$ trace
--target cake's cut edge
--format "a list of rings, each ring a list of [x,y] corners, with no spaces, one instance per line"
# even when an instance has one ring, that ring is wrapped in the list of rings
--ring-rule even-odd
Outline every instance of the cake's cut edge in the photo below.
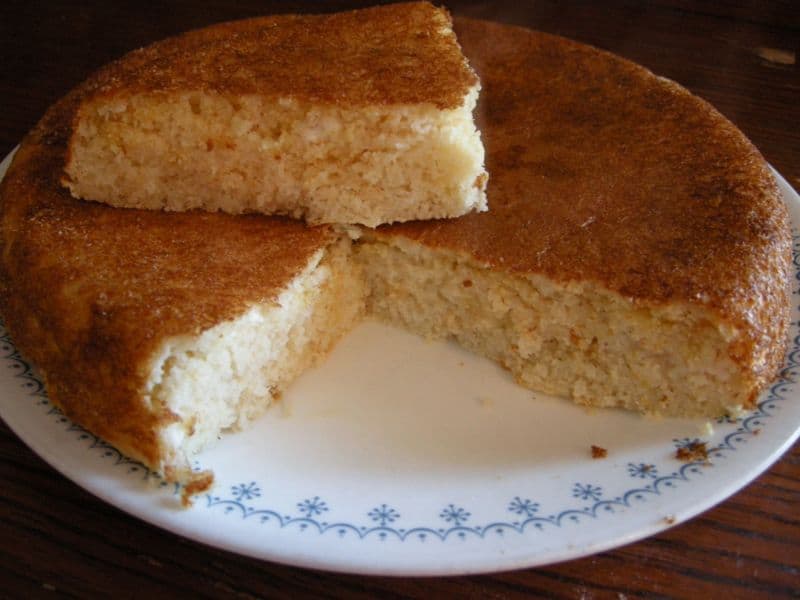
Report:
[[[130,208],[215,211],[290,215],[313,224],[341,223],[371,226],[412,220],[455,217],[487,208],[483,144],[472,117],[481,84],[461,52],[448,12],[426,3],[411,3],[331,15],[271,17],[219,25],[166,40],[126,56],[95,74],[83,86],[85,93],[76,116],[63,181],[74,197]],[[235,67],[219,75],[218,62],[235,59]],[[244,70],[252,77],[240,85],[230,84]],[[344,47],[328,58],[338,34]],[[288,60],[295,60],[293,74],[280,71]],[[346,72],[346,82],[330,76],[338,71]],[[310,32],[332,27],[323,38]],[[378,27],[382,24],[396,33],[394,38]]]
[[[357,240],[355,254],[364,271],[369,291],[367,313],[430,339],[453,339],[461,345],[502,365],[523,387],[565,398],[589,407],[626,409],[646,414],[679,417],[722,416],[753,408],[757,397],[774,377],[783,357],[785,321],[764,340],[754,340],[751,328],[702,304],[685,302],[663,303],[627,298],[593,281],[557,281],[537,275],[510,274],[474,260],[466,254],[435,248],[402,237],[368,233]]]
[[[455,217],[487,209],[484,149],[472,117],[479,87],[474,86],[458,109],[438,110],[431,106],[379,106],[355,110],[329,106],[313,106],[291,99],[266,100],[256,96],[229,98],[188,92],[167,97],[160,94],[145,94],[107,101],[81,103],[62,181],[74,197],[98,201],[118,207],[178,211],[197,209],[235,214],[248,213],[279,214],[303,219],[311,224],[336,223],[375,226],[387,223]]]
[[[202,449],[214,443],[222,432],[243,428],[277,401],[295,378],[321,361],[338,341],[363,316],[364,294],[362,279],[357,265],[351,261],[349,240],[341,239],[314,256],[305,269],[271,302],[255,304],[233,320],[220,323],[197,334],[166,339],[152,356],[148,377],[140,394],[144,402],[171,417],[171,421],[165,419],[158,433],[162,456],[174,458],[159,471],[185,473],[185,468]]]

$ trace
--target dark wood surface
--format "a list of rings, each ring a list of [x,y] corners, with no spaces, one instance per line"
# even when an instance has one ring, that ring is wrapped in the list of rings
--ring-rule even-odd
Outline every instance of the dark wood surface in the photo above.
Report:
[[[0,421],[0,597],[32,597],[59,594],[82,597],[113,596],[283,597],[287,596],[422,597],[460,596],[497,598],[531,596],[575,598],[671,597],[698,598],[743,597],[800,597],[800,447],[798,443],[761,477],[718,507],[650,539],[591,557],[551,566],[490,575],[429,579],[372,577],[332,574],[261,562],[191,542],[141,522],[101,502],[48,467]],[[795,2],[692,2],[686,1],[589,3],[518,0],[514,2],[450,2],[452,12],[518,24],[570,37],[618,53],[682,84],[709,101],[739,126],[795,188],[800,187],[800,79],[797,61],[800,39],[800,6]],[[228,19],[276,12],[327,11],[364,5],[358,2],[272,2],[205,0],[169,3],[123,2],[40,2],[9,0],[0,4],[0,154],[10,151],[50,104],[97,67],[131,49],[181,31]]]

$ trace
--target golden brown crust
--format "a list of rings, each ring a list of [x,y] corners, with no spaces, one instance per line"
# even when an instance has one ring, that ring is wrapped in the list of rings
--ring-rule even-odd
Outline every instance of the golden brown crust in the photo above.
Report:
[[[226,23],[176,36],[131,53],[102,69],[93,78],[93,96],[107,97],[119,93],[166,93],[193,90],[235,95],[254,94],[345,106],[430,103],[442,109],[460,107],[467,93],[477,82],[477,77],[465,61],[454,35],[442,32],[452,24],[448,13],[426,2],[418,2],[378,7],[327,15],[281,15]]]
[[[59,184],[71,118],[82,94],[81,88],[54,106],[23,142],[0,188],[0,236],[4,253],[1,266],[3,316],[18,347],[41,369],[51,399],[70,417],[124,451],[152,466],[157,465],[163,456],[156,431],[172,415],[144,405],[140,394],[149,368],[148,359],[167,337],[193,334],[238,315],[252,304],[273,300],[283,287],[305,267],[312,256],[336,237],[328,227],[306,228],[301,222],[257,216],[236,217],[210,213],[174,213],[117,209],[73,199]]]
[[[754,376],[754,395],[773,377],[783,358],[788,320],[787,272],[790,256],[788,215],[771,173],[761,155],[737,129],[708,104],[680,87],[624,59],[565,39],[520,28],[465,19],[456,21],[456,31],[465,53],[482,79],[482,92],[477,111],[487,153],[489,211],[450,220],[401,224],[381,229],[384,234],[404,236],[434,247],[461,252],[490,267],[522,274],[542,274],[559,281],[592,281],[639,303],[683,302],[706,307],[745,334],[731,350],[732,357]]]

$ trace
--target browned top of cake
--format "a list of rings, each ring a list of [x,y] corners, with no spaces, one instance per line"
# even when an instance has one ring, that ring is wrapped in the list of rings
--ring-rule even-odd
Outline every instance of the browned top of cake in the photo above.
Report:
[[[96,95],[103,95],[194,90],[230,94],[256,94],[347,106],[429,103],[443,109],[461,106],[468,90],[477,83],[477,78],[464,59],[452,30],[449,13],[426,2],[384,6],[328,15],[281,15],[227,23],[173,37],[133,52],[100,70],[93,79]]]
[[[708,307],[722,318],[749,331],[740,351],[743,360],[772,374],[782,356],[788,311],[786,286],[790,247],[787,212],[766,162],[744,135],[707,103],[678,86],[624,59],[565,39],[520,28],[469,20],[456,20],[456,31],[465,53],[482,79],[482,92],[477,111],[487,154],[489,211],[450,220],[401,224],[378,231],[411,238],[432,247],[459,251],[490,267],[522,274],[542,274],[560,281],[590,281],[643,303],[686,302]]]
[[[4,252],[0,270],[0,299],[7,324],[18,345],[43,371],[51,398],[92,432],[111,439],[125,451],[124,436],[136,438],[140,448],[148,446],[147,438],[153,434],[153,416],[139,403],[139,392],[149,364],[145,361],[166,337],[195,333],[236,316],[255,303],[271,301],[305,267],[312,256],[336,237],[328,227],[307,228],[302,222],[258,216],[233,217],[219,213],[192,212],[186,213],[118,209],[74,199],[59,184],[72,115],[80,99],[80,89],[53,107],[24,141],[0,188],[0,236]],[[150,447],[156,452],[156,440],[150,440]],[[97,409],[101,397],[103,412]]]

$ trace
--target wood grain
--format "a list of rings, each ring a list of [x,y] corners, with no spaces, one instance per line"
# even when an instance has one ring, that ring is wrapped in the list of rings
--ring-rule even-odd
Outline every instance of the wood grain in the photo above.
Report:
[[[4,424],[0,424],[0,596],[25,598],[58,595],[81,597],[291,597],[306,596],[372,598],[376,597],[605,598],[664,597],[687,598],[800,598],[800,445],[796,444],[769,471],[721,505],[656,537],[596,556],[542,568],[481,576],[428,579],[367,577],[324,573],[256,561],[188,541],[139,521],[94,498],[43,463]],[[454,13],[513,23],[560,34],[616,52],[680,83],[711,102],[750,137],[766,157],[796,187],[800,187],[800,85],[797,60],[800,43],[800,13],[795,2],[714,2],[669,1],[592,3],[519,0],[515,2],[461,1],[447,4]],[[357,1],[275,2],[204,0],[166,3],[122,2],[38,2],[11,0],[0,5],[0,154],[9,152],[52,102],[99,66],[129,50],[177,32],[224,20],[274,12],[329,11],[365,5]]]

